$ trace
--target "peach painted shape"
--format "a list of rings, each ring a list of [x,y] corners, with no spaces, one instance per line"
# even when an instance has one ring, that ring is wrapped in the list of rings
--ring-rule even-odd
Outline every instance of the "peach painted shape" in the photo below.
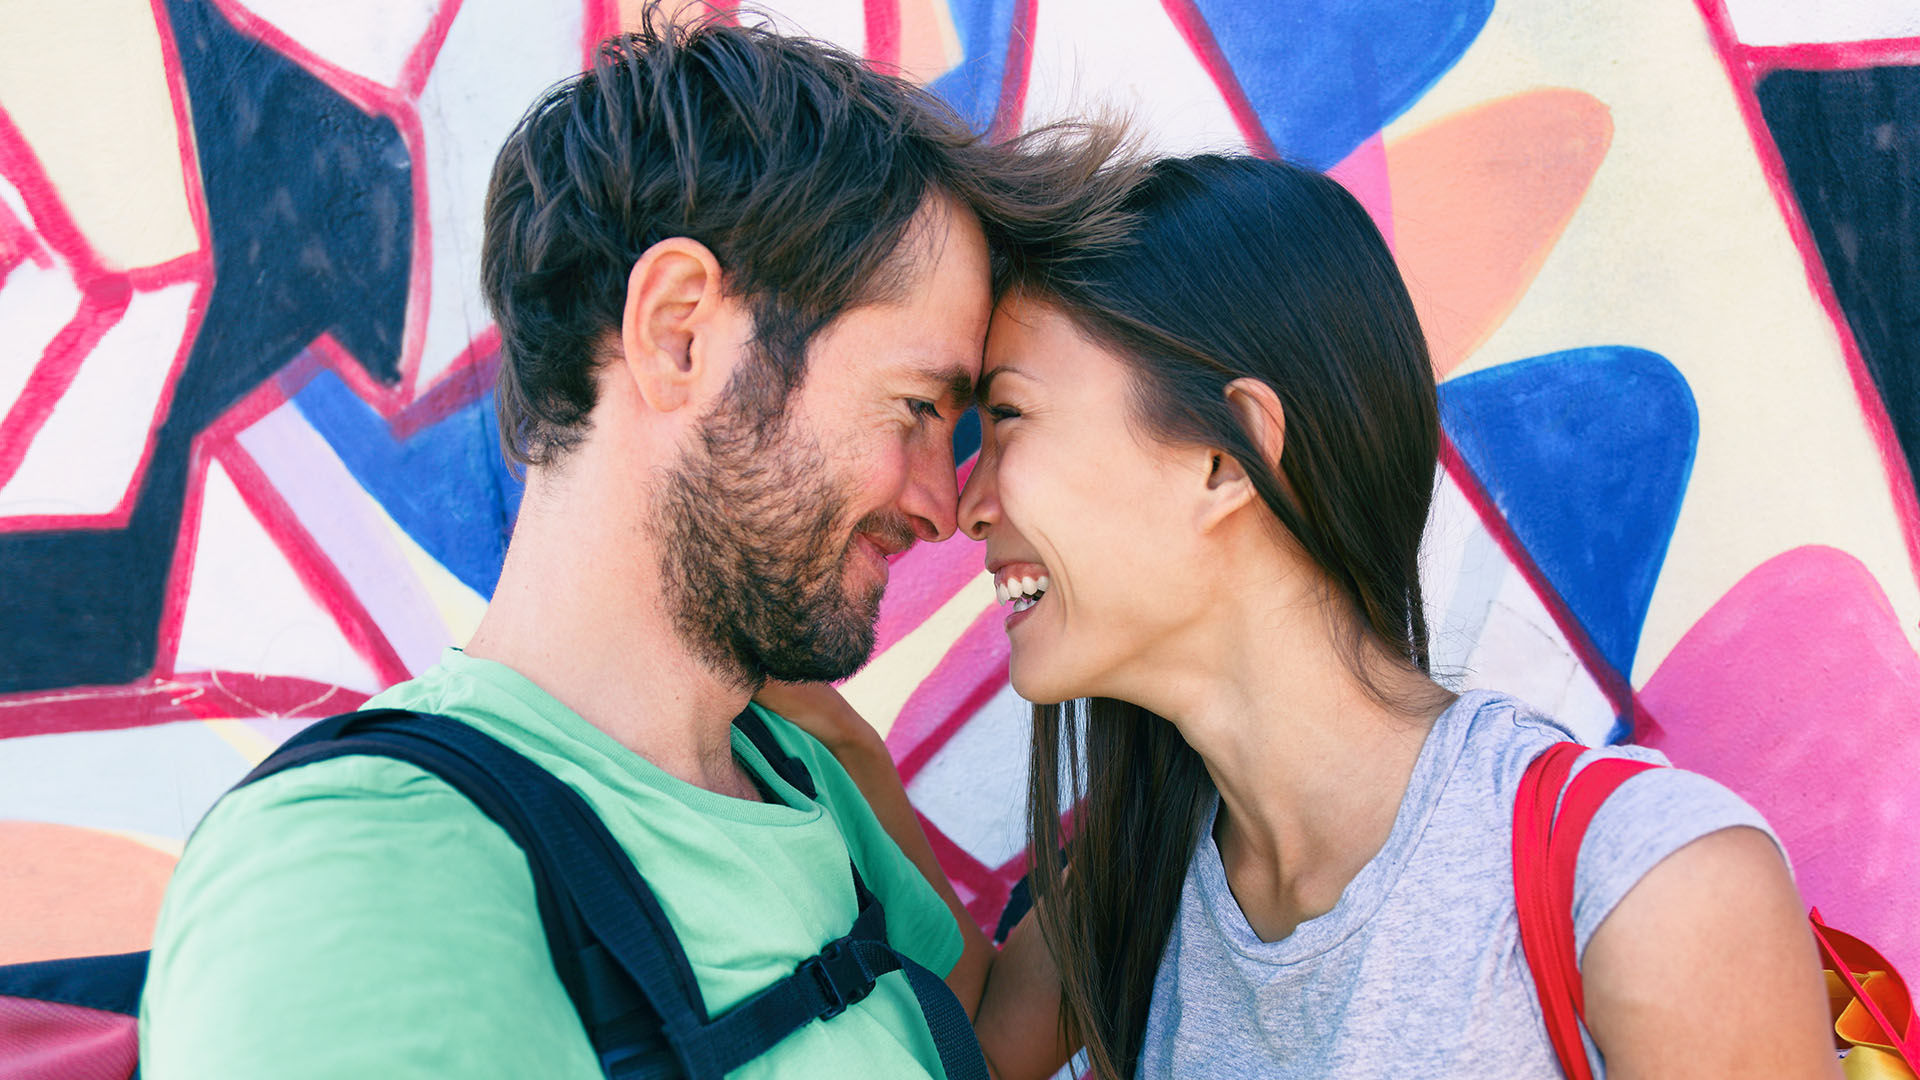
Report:
[[[929,84],[952,70],[962,58],[957,32],[946,0],[899,0],[900,38],[899,66],[904,74],[921,85]]]
[[[1666,752],[1677,765],[1717,778],[1760,810],[1783,840],[1805,902],[1820,909],[1825,920],[1869,942],[1910,978],[1920,970],[1920,854],[1920,662],[1880,585],[1858,559],[1832,547],[1802,546],[1775,557],[1748,573],[1689,630],[1637,696],[1653,720],[1638,741]]]
[[[1498,99],[1452,115],[1385,145],[1386,168],[1391,182],[1396,255],[1429,338],[1436,374],[1441,379],[1485,341],[1519,302],[1575,212],[1607,152],[1612,136],[1611,113],[1603,103],[1582,92],[1556,87]]]
[[[148,949],[161,899],[176,860],[172,856],[120,836],[81,827],[34,822],[0,821],[0,964],[83,955],[127,952]]]

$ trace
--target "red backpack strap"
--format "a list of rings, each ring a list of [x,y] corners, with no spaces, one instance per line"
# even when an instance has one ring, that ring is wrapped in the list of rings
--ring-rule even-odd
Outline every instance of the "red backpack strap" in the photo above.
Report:
[[[1577,860],[1582,840],[1600,806],[1628,778],[1654,766],[1645,762],[1608,757],[1591,763],[1567,783],[1574,764],[1586,747],[1567,741],[1548,748],[1527,767],[1516,798],[1512,841],[1515,896],[1521,942],[1538,994],[1549,1037],[1568,1080],[1593,1080],[1581,1035],[1584,1006],[1572,911]]]

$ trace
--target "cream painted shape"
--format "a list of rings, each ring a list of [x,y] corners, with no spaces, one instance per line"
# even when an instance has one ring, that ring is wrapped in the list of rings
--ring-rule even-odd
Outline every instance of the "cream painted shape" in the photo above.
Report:
[[[177,129],[159,32],[149,0],[64,0],[56,4],[18,0],[0,4],[0,42],[4,42],[5,60],[0,63],[0,105],[36,155],[61,202],[99,258],[111,269],[134,269],[158,264],[199,250],[200,242],[190,210],[180,146],[191,138]]]
[[[1570,348],[1619,343],[1665,355],[1684,375],[1698,404],[1701,431],[1691,481],[1642,631],[1631,679],[1642,685],[1687,630],[1748,571],[1776,554],[1809,543],[1835,546],[1863,560],[1885,589],[1910,638],[1920,645],[1920,596],[1879,452],[1867,429],[1834,325],[1811,292],[1804,263],[1767,184],[1728,79],[1693,5],[1632,0],[1609,6],[1499,5],[1468,54],[1388,132],[1395,138],[1482,102],[1547,85],[1580,89],[1608,105],[1614,125],[1613,143],[1578,211],[1516,310],[1454,375]]]

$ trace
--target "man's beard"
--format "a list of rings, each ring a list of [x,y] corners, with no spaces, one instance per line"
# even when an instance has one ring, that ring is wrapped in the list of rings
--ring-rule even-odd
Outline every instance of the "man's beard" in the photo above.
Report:
[[[847,586],[844,575],[858,532],[867,532],[891,549],[905,548],[915,537],[909,522],[899,512],[871,514],[846,533],[846,497],[836,485],[821,447],[782,415],[760,420],[728,396],[702,423],[696,442],[664,482],[657,526],[663,541],[663,593],[682,639],[723,678],[751,690],[769,678],[791,681],[836,680],[850,675],[866,662],[875,644],[875,625],[884,585],[857,590]]]

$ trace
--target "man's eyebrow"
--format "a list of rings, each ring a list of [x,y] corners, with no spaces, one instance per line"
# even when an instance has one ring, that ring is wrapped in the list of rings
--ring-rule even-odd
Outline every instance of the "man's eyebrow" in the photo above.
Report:
[[[916,375],[930,384],[936,384],[942,387],[949,400],[969,403],[974,400],[976,391],[972,372],[966,365],[954,364],[949,366],[928,365],[916,369]]]

